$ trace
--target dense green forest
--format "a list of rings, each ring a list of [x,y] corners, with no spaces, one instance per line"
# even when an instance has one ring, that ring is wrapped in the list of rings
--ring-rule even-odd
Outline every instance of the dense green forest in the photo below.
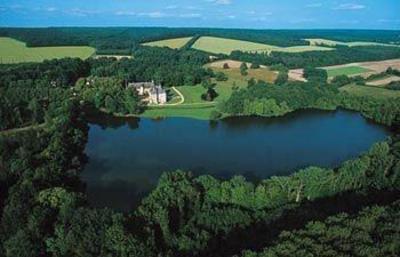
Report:
[[[337,89],[354,79],[339,77],[328,83],[326,72],[305,66],[307,82],[288,82],[284,72],[278,83],[274,85],[252,79],[247,88],[235,90],[231,97],[217,107],[222,116],[254,115],[272,117],[308,108],[330,110],[341,108],[357,111],[373,121],[387,125],[393,130],[393,137],[376,144],[367,152],[334,168],[307,167],[289,176],[273,177],[256,182],[237,176],[225,181],[209,176],[194,176],[191,172],[179,171],[163,174],[156,187],[137,208],[127,213],[92,208],[88,202],[84,184],[79,177],[87,159],[84,150],[87,140],[88,129],[85,113],[87,104],[113,112],[124,113],[140,113],[145,107],[140,102],[137,95],[126,87],[127,81],[155,80],[166,86],[193,85],[201,83],[208,89],[213,89],[208,83],[213,74],[202,66],[208,62],[208,55],[188,49],[174,50],[161,48],[137,47],[132,50],[135,58],[118,60],[110,58],[84,60],[74,59],[51,60],[38,64],[26,63],[0,66],[0,131],[34,125],[38,125],[16,133],[0,133],[0,256],[13,257],[43,257],[174,256],[308,256],[323,253],[327,256],[350,256],[354,254],[374,256],[399,256],[399,244],[400,140],[398,136],[400,125],[400,103],[398,99],[384,100],[368,97],[354,97]],[[62,29],[59,36],[67,42],[69,33],[76,29]],[[121,33],[127,33],[127,43],[131,32],[116,28]],[[393,55],[392,50],[380,54],[385,57]],[[276,31],[276,41],[280,38],[282,32]],[[4,29],[1,33],[11,33],[12,29]],[[279,59],[278,64],[292,65]],[[319,56],[316,60],[323,63],[323,57]],[[369,48],[373,57],[376,49]]]
[[[282,232],[276,242],[262,252],[258,253],[247,251],[239,256],[249,257],[317,256],[397,256],[400,251],[398,243],[400,232],[400,202],[396,202],[386,206],[376,206],[366,208],[356,215],[342,214],[330,217],[323,221],[311,222],[306,225],[304,229],[291,232]],[[379,237],[381,240],[374,240]]]
[[[390,126],[400,121],[400,104],[397,98],[391,99],[379,100],[368,97],[356,97],[344,92],[339,92],[338,88],[332,85],[320,84],[316,84],[312,81],[306,83],[302,82],[288,82],[283,85],[271,85],[261,81],[250,87],[236,91],[232,95],[226,102],[222,103],[219,107],[220,112],[229,116],[242,116],[255,115],[269,117],[281,116],[287,113],[302,109],[310,109],[333,110],[341,108],[358,111],[368,118],[380,123]]]
[[[158,185],[136,210],[124,215],[105,209],[93,209],[88,206],[83,186],[79,180],[79,171],[85,156],[81,154],[85,143],[87,128],[77,105],[72,102],[57,110],[62,119],[57,119],[44,130],[27,132],[16,137],[1,138],[1,164],[4,171],[0,180],[3,190],[1,199],[5,199],[2,208],[0,236],[1,248],[5,256],[155,256],[208,256],[216,254],[220,256],[231,256],[247,249],[258,251],[270,243],[284,230],[301,229],[306,223],[319,221],[342,212],[354,213],[369,205],[388,205],[399,197],[398,190],[400,186],[400,143],[395,139],[377,144],[367,153],[354,160],[349,161],[336,169],[307,168],[287,177],[275,177],[255,184],[247,181],[242,177],[236,177],[226,181],[221,181],[209,176],[194,177],[188,172],[165,173],[160,179]],[[396,223],[398,218],[388,210],[386,228],[375,232],[381,245],[391,245],[393,237],[378,233],[390,230],[393,236],[398,236]],[[398,252],[398,248],[387,248],[392,257]],[[362,238],[354,238],[354,245],[362,245]],[[317,233],[316,229],[307,226],[311,233]]]
[[[47,110],[52,107],[50,103],[62,101],[66,98],[79,98],[99,108],[106,108],[110,113],[135,114],[142,112],[143,108],[135,92],[126,88],[126,83],[134,81],[154,81],[167,87],[174,86],[199,84],[206,78],[213,76],[212,71],[202,67],[208,60],[208,55],[192,50],[180,51],[169,49],[143,47],[135,51],[135,59],[126,59],[118,61],[112,58],[89,59],[85,61],[77,59],[68,59],[46,61],[38,64],[30,63],[0,65],[0,112],[2,119],[0,129],[10,129],[36,123],[41,123],[47,118],[52,117]],[[82,81],[75,86],[78,78],[90,78]]]

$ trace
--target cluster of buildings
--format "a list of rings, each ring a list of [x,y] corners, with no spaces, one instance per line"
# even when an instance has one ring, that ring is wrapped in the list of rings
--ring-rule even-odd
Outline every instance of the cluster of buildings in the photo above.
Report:
[[[140,82],[128,83],[128,88],[132,88],[132,89],[136,90],[139,96],[143,97],[143,101],[144,101],[150,104],[162,105],[166,103],[168,99],[167,98],[167,93],[165,89],[163,89],[161,85],[156,85],[153,80],[152,82]]]

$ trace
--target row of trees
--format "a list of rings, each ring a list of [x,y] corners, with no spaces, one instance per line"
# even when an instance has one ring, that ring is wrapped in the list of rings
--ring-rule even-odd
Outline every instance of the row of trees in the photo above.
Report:
[[[333,109],[337,106],[338,98],[335,96],[338,94],[338,90],[334,87],[320,86],[312,82],[305,83],[299,82],[289,82],[282,85],[274,85],[259,81],[256,84],[245,89],[234,91],[230,98],[220,106],[220,111],[229,115],[257,115],[269,117],[276,116],[280,116],[295,110],[309,108]]]
[[[201,67],[209,61],[208,55],[192,50],[181,51],[164,48],[143,47],[134,52],[135,59],[123,59],[119,62],[109,58],[90,60],[91,71],[91,75],[101,77],[107,77],[114,76],[123,79],[133,81],[149,81],[153,80],[166,86],[194,85],[200,83],[205,76],[210,76],[209,71]]]
[[[333,110],[340,107],[351,110],[359,111],[365,116],[377,122],[390,126],[396,124],[400,121],[400,105],[397,99],[385,99],[381,100],[371,97],[353,96],[345,92],[338,91],[338,87],[343,86],[342,82],[352,81],[352,79],[339,77],[334,79],[331,84],[324,84],[321,80],[322,77],[326,80],[325,71],[321,70],[323,72],[311,72],[309,76],[310,82],[288,82],[281,85],[274,85],[259,81],[244,89],[234,91],[230,98],[219,106],[219,111],[228,116],[242,116],[257,115],[266,117],[281,116],[287,113],[301,109],[310,109]]]
[[[308,66],[319,67],[343,64],[355,62],[375,61],[399,58],[400,56],[400,52],[398,47],[384,46],[363,46],[357,47],[337,46],[334,51],[315,51],[299,53],[286,53],[282,52],[262,53],[254,53],[237,51],[233,51],[230,56],[230,58],[246,62],[256,62],[265,65],[275,65],[282,64],[291,69],[298,68],[303,68]]]

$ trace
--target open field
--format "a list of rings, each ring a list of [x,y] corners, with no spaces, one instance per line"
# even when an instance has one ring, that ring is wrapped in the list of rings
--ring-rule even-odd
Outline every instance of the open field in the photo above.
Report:
[[[339,45],[347,46],[351,47],[362,46],[396,46],[400,47],[400,45],[387,44],[374,42],[345,42],[330,40],[318,38],[314,39],[304,39],[309,42],[311,46],[315,46],[321,44],[331,46],[333,47]]]
[[[226,59],[225,60],[221,60],[217,61],[207,64],[207,67],[214,68],[223,68],[224,66],[224,64],[228,64],[229,68],[234,69],[239,69],[241,65],[244,62],[234,60]],[[248,67],[250,67],[251,63],[246,63]],[[266,68],[266,66],[261,65],[260,67],[262,68]]]
[[[327,51],[334,50],[331,48],[322,47],[314,46],[306,46],[284,47],[280,47],[271,45],[245,41],[214,37],[200,37],[194,44],[192,47],[195,49],[216,54],[225,54],[229,55],[233,51],[237,50],[251,52],[270,52],[274,51],[285,52],[292,52],[319,51]]]
[[[90,47],[39,47],[29,48],[22,42],[9,38],[4,37],[0,37],[0,63],[9,63],[32,62],[40,62],[47,59],[57,59],[67,57],[73,57],[78,58],[85,59],[89,57],[95,53],[95,49]]]
[[[385,71],[390,67],[394,69],[400,70],[400,59],[393,59],[391,60],[379,61],[373,62],[369,62],[359,63],[360,66],[368,69],[372,70],[377,73],[380,73]]]
[[[92,57],[96,59],[103,58],[114,58],[118,60],[120,60],[124,58],[132,59],[134,57],[131,55],[97,55],[97,54],[94,56]]]
[[[365,77],[365,78],[373,74],[377,74],[386,71],[389,67],[400,70],[400,59],[390,59],[392,60],[377,61],[354,63],[322,67],[328,71],[328,76],[332,77],[337,75],[335,74],[352,76],[359,75]],[[289,79],[299,81],[304,81],[303,74],[303,69],[294,69],[289,71]]]
[[[372,86],[385,86],[392,82],[395,82],[400,81],[400,77],[394,76],[390,76],[380,79],[368,82],[367,85]]]
[[[340,90],[356,96],[365,96],[382,99],[393,98],[400,97],[400,91],[396,90],[391,90],[380,87],[368,86],[363,86],[351,84],[340,88]]]
[[[157,118],[178,117],[191,118],[203,120],[209,120],[211,112],[215,109],[215,103],[206,104],[190,105],[185,104],[181,105],[159,108],[151,108],[145,111],[140,117],[153,118]]]
[[[302,69],[291,69],[293,70],[289,70],[288,74],[289,80],[294,81],[300,81],[304,82],[308,81],[304,78],[304,70]]]
[[[166,47],[174,49],[178,49],[186,45],[192,38],[193,37],[187,37],[183,38],[180,38],[164,40],[149,42],[142,44],[146,46],[159,47]]]
[[[332,67],[324,68],[327,72],[328,73],[328,77],[335,77],[341,75],[345,75],[350,76],[357,75],[369,72],[370,70],[360,66],[346,66],[342,67]]]
[[[223,72],[228,77],[228,81],[224,81],[229,83],[230,84],[234,83],[239,84],[246,84],[247,87],[247,82],[252,78],[253,78],[257,80],[262,80],[267,82],[272,83],[276,80],[278,73],[274,71],[272,71],[266,68],[252,69],[248,68],[248,75],[246,76],[241,75],[240,70],[241,69],[232,69],[214,68],[212,69],[216,72]],[[222,82],[217,82],[217,84],[221,83]]]
[[[346,68],[356,66],[365,69],[365,71],[357,74],[355,75],[361,75],[364,77],[366,77],[372,74],[375,74],[380,73],[385,71],[390,67],[400,70],[400,59],[390,59],[392,60],[377,61],[365,62],[355,63],[351,63],[342,65],[338,65],[325,67],[324,68],[328,70],[333,70],[341,68]],[[356,70],[353,71],[356,72]]]

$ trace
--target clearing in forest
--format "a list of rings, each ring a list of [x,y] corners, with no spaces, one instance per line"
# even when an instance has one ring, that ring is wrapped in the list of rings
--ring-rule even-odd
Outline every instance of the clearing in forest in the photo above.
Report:
[[[343,91],[348,93],[351,95],[364,97],[365,96],[379,99],[396,98],[400,97],[400,91],[396,90],[392,90],[381,87],[365,86],[351,84],[340,88],[340,91]]]
[[[183,38],[179,38],[163,40],[150,42],[149,42],[142,44],[146,46],[157,47],[167,47],[173,49],[177,49],[181,48],[187,44],[192,38],[193,37],[185,37]]]
[[[114,58],[118,60],[125,59],[123,58],[131,59],[134,57],[131,55],[108,55],[96,54],[93,58],[97,59],[102,58]]]
[[[382,87],[387,85],[391,83],[391,82],[395,82],[400,81],[400,77],[396,76],[390,76],[383,78],[367,82],[367,85],[371,86],[375,86]]]
[[[383,43],[373,42],[345,42],[330,40],[318,38],[314,39],[304,39],[309,42],[311,46],[324,45],[330,46],[334,47],[339,45],[352,47],[361,46],[395,46],[400,47],[400,45],[387,44]]]
[[[287,52],[294,53],[298,52],[315,51],[329,51],[335,49],[325,47],[313,46],[305,46],[283,47],[275,46],[266,44],[258,43],[247,41],[230,39],[214,37],[209,37],[205,36],[200,38],[193,44],[192,48],[203,51],[216,54],[225,54],[229,55],[233,51],[237,50],[245,52],[269,53],[273,51],[280,52]]]
[[[26,44],[11,38],[4,37],[0,37],[0,63],[5,64],[9,63],[32,62],[41,62],[47,59],[59,59],[67,57],[85,59],[90,57],[95,53],[95,49],[91,47],[79,46],[47,47],[26,47]]]
[[[277,76],[277,72],[269,70],[267,67],[263,66],[258,69],[248,69],[248,76],[241,76],[240,69],[241,62],[230,60],[224,60],[208,64],[204,67],[212,68],[214,72],[222,72],[227,76],[228,80],[226,81],[217,81],[213,78],[213,82],[216,83],[215,90],[219,96],[212,102],[209,102],[202,99],[202,94],[206,93],[206,89],[200,84],[192,86],[180,86],[175,88],[183,95],[184,102],[177,102],[177,96],[172,96],[171,100],[167,105],[163,106],[151,107],[140,116],[149,118],[168,117],[184,117],[207,120],[210,116],[211,112],[215,110],[215,107],[219,102],[227,100],[232,94],[236,88],[246,88],[248,84],[248,80],[252,78],[269,82],[274,82]],[[223,69],[223,63],[228,63],[230,68],[228,69]],[[252,64],[248,64],[249,68]]]
[[[334,77],[342,75],[353,76],[353,75],[357,75],[365,73],[370,72],[370,70],[363,67],[354,65],[354,66],[333,67],[331,67],[323,68],[327,71],[328,75],[328,77]]]
[[[331,78],[338,75],[345,75],[352,76],[359,75],[365,78],[373,74],[376,74],[384,72],[390,67],[394,69],[400,70],[400,59],[388,59],[390,60],[352,63],[339,65],[320,67],[328,71],[328,76]],[[303,69],[294,69],[289,71],[289,79],[297,81],[304,81],[303,73]]]

